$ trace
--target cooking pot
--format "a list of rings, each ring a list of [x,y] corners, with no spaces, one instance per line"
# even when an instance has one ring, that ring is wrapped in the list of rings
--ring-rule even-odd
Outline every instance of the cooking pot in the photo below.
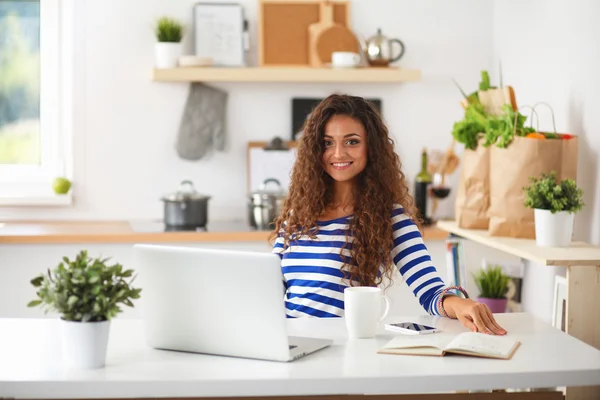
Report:
[[[175,192],[161,197],[164,204],[164,223],[168,229],[194,230],[198,228],[205,228],[207,223],[208,201],[211,197],[201,194],[196,191],[192,182],[188,180],[185,180],[180,183],[179,189]]]
[[[284,201],[286,194],[278,180],[274,178],[268,178],[260,185],[259,190],[251,193],[249,197],[248,211],[248,215],[250,226],[258,230],[272,230],[275,226],[274,220],[278,217],[282,210]],[[277,189],[266,189],[269,182],[277,185]]]

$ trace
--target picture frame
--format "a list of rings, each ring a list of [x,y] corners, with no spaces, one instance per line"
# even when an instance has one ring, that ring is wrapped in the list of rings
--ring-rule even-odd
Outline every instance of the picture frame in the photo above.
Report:
[[[566,309],[567,287],[567,282],[565,277],[556,274],[555,278],[554,291],[553,304],[552,321],[552,325],[557,328],[566,333]]]

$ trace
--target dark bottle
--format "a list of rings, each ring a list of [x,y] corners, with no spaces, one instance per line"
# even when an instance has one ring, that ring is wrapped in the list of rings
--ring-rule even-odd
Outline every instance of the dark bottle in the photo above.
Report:
[[[429,191],[432,182],[432,178],[427,169],[428,161],[427,150],[424,148],[421,155],[421,170],[417,175],[415,181],[415,203],[418,213],[418,217],[422,220],[424,225],[429,225],[431,221],[428,209]]]

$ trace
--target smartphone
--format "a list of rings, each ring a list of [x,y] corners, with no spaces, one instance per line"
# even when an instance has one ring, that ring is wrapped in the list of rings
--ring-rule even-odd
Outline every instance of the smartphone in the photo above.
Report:
[[[415,335],[421,335],[434,333],[440,331],[439,329],[431,326],[409,322],[403,322],[397,323],[385,324],[385,329],[396,332]]]

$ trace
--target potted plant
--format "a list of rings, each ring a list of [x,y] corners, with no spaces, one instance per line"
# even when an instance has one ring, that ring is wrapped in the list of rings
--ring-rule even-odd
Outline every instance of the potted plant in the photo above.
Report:
[[[556,174],[553,170],[550,174],[541,174],[540,178],[530,177],[531,185],[524,188],[525,196],[525,206],[534,209],[536,245],[547,247],[568,247],[571,242],[575,213],[581,210],[584,204],[582,200],[583,194],[582,189],[578,187],[573,179],[565,179],[558,182],[556,178]]]
[[[157,41],[155,45],[156,68],[172,68],[177,67],[178,59],[182,54],[182,45],[181,41],[183,36],[183,25],[178,21],[165,16],[159,18],[155,26],[155,33]]]
[[[510,277],[503,273],[501,266],[496,265],[483,268],[473,275],[476,285],[479,290],[480,294],[477,299],[479,302],[487,305],[493,313],[503,313],[506,309],[508,299],[506,298]]]
[[[31,283],[37,290],[37,299],[28,303],[28,307],[42,306],[46,312],[53,311],[61,314],[63,357],[67,367],[76,368],[99,368],[104,366],[111,319],[121,312],[120,303],[133,308],[132,299],[139,299],[141,290],[131,287],[133,270],[124,270],[122,265],[116,263],[109,266],[107,258],[90,258],[86,250],[81,250],[73,261],[66,257],[53,269],[32,279]]]

